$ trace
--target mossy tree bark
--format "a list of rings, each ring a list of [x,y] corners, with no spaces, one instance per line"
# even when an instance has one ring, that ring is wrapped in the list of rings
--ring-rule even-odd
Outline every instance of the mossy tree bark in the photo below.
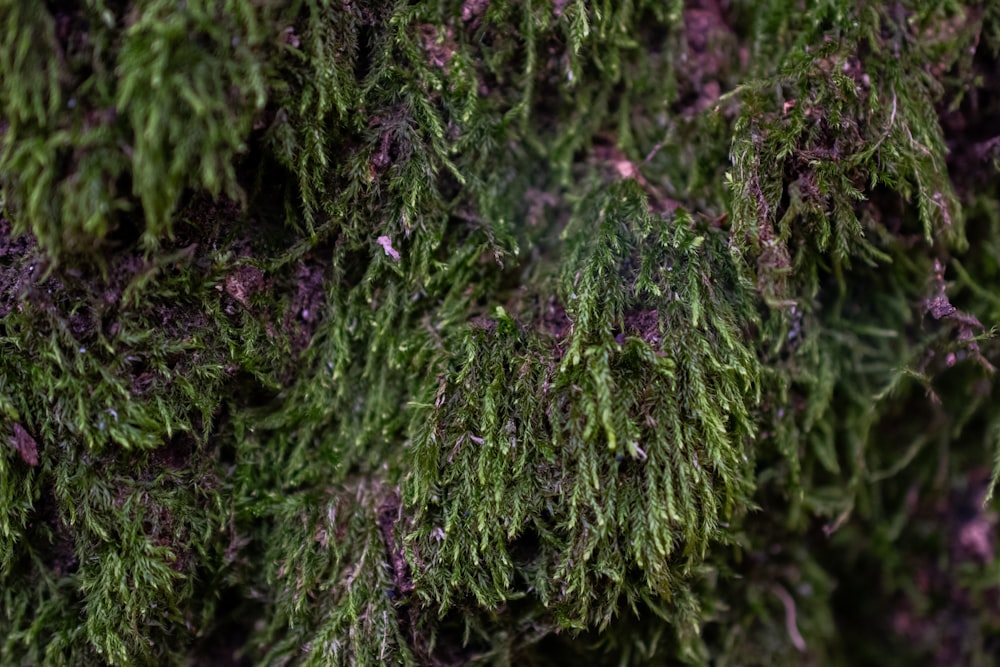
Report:
[[[1000,650],[1000,574],[992,496],[1000,460],[996,325],[1000,320],[1000,8],[993,2],[870,1],[296,0],[0,0],[0,592],[0,661],[4,664],[508,665],[512,664],[737,665],[991,664]]]

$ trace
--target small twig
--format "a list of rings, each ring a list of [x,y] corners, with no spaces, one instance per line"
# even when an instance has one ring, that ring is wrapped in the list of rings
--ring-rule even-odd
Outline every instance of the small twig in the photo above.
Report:
[[[832,525],[823,526],[823,531],[826,537],[828,538],[841,527],[846,520],[850,515],[852,507],[844,510],[835,520]]]
[[[665,141],[660,141],[662,142],[658,142],[646,156],[644,160],[644,164],[649,163],[652,158],[664,147]]]
[[[888,124],[882,135],[876,143],[870,150],[873,155],[874,153],[891,132],[896,114],[897,108],[897,97],[893,88],[893,93],[892,108]],[[910,138],[912,139],[912,134]]]
[[[793,644],[799,652],[806,652],[807,648],[806,644],[797,627],[797,616],[795,603],[792,597],[783,587],[778,584],[774,584],[769,588],[781,601],[785,609],[785,617],[786,629]]]

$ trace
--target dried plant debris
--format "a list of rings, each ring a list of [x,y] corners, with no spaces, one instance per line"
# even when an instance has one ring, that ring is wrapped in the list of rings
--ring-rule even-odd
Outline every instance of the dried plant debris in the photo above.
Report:
[[[23,462],[30,466],[37,466],[39,462],[38,443],[27,432],[20,424],[15,422],[12,426],[12,435],[10,444],[17,452]]]

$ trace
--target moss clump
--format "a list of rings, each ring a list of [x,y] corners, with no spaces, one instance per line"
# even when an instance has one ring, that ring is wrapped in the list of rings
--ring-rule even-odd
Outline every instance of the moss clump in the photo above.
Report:
[[[630,182],[601,189],[583,200],[563,234],[570,249],[560,263],[556,293],[519,300],[517,320],[500,305],[494,317],[478,320],[446,344],[413,417],[413,464],[402,486],[415,530],[409,539],[415,591],[425,604],[446,610],[466,596],[487,609],[501,604],[514,591],[533,594],[566,627],[606,626],[625,602],[675,597],[712,543],[728,539],[720,526],[751,506],[753,418],[760,368],[741,326],[757,320],[749,288],[739,280],[720,233],[705,228],[700,236],[680,215],[672,225],[650,212],[638,184]]]
[[[1000,225],[996,58],[1000,49],[1000,13],[988,3],[763,2],[389,1],[192,2],[84,0],[72,3],[9,2],[0,7],[0,198],[0,552],[0,662],[15,664],[713,664],[880,664],[888,654],[912,664],[989,664],[999,639],[992,493],[1000,458],[1000,420],[995,416]]]

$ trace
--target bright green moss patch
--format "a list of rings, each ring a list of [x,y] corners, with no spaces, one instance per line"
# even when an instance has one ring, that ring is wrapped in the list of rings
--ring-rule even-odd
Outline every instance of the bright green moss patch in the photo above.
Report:
[[[706,230],[699,236],[686,225],[650,214],[636,184],[627,182],[586,199],[565,233],[571,250],[562,261],[561,295],[567,308],[553,301],[555,331],[533,332],[499,307],[495,316],[474,324],[448,349],[453,350],[423,396],[413,446],[414,466],[403,487],[417,527],[411,545],[416,591],[429,603],[449,608],[454,594],[469,595],[487,609],[502,602],[517,587],[527,585],[571,627],[609,623],[637,574],[644,573],[641,596],[671,598],[688,564],[697,564],[712,541],[724,539],[719,526],[750,506],[752,411],[757,395],[758,365],[744,338],[756,317],[747,287],[741,284],[719,234]],[[544,323],[545,305],[534,317]],[[520,570],[528,580],[514,584]]]
[[[989,3],[483,1],[84,1],[5,3],[0,13],[0,545],[0,662],[7,664],[511,665],[515,664],[706,665],[990,664],[1000,639],[993,492],[1000,446],[996,380],[1000,258],[998,55],[1000,16]]]

